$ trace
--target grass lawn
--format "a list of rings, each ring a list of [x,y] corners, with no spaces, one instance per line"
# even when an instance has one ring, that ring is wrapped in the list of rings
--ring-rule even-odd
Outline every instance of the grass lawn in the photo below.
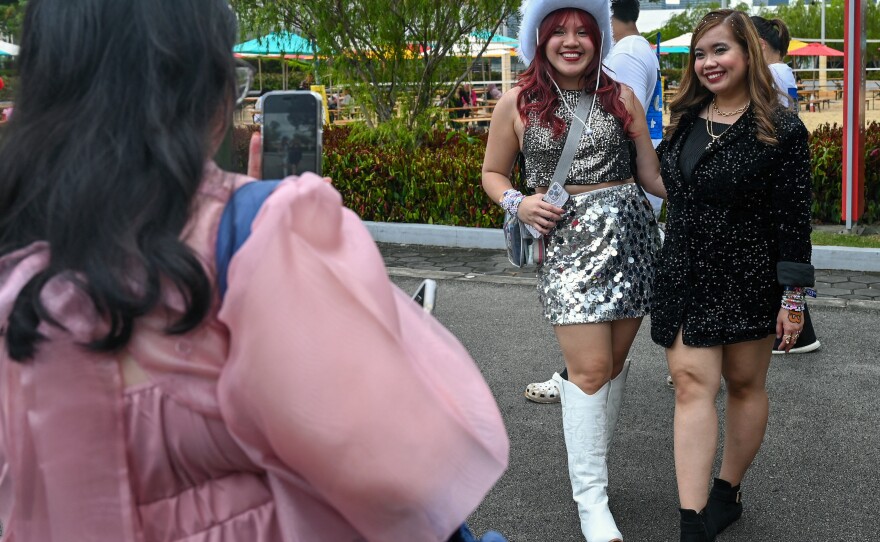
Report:
[[[812,245],[857,247],[864,248],[880,248],[880,235],[860,235],[842,234],[819,231],[813,231],[811,235]]]

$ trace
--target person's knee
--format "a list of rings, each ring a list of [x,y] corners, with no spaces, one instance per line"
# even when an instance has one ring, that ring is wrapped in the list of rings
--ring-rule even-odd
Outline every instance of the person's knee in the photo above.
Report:
[[[766,389],[762,381],[755,379],[747,379],[727,378],[726,376],[725,380],[728,397],[735,400],[746,400],[766,396]]]
[[[716,377],[710,379],[705,375],[685,369],[681,369],[673,371],[672,375],[675,385],[676,404],[687,404],[703,402],[709,402],[714,403],[715,398],[720,388],[720,378]]]
[[[591,395],[595,393],[611,379],[612,367],[610,360],[604,361],[600,361],[594,360],[594,362],[574,367],[568,367],[568,378],[571,383],[576,385],[585,393]]]

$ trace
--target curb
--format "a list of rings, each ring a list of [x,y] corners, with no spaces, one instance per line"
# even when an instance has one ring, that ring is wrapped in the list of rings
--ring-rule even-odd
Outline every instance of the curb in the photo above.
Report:
[[[372,222],[364,222],[376,242],[400,244],[505,250],[505,241],[501,229],[476,228],[438,225]],[[820,269],[871,272],[880,272],[880,249],[830,246],[813,246],[812,261],[815,268]]]
[[[427,270],[397,267],[387,267],[387,274],[392,277],[398,277],[441,280],[457,280],[471,282],[535,287],[536,278],[524,277],[512,277],[500,275],[492,275],[434,270]],[[820,297],[809,302],[811,307],[842,310],[852,310],[868,312],[880,312],[880,301],[868,300],[853,300],[829,297],[825,298]]]

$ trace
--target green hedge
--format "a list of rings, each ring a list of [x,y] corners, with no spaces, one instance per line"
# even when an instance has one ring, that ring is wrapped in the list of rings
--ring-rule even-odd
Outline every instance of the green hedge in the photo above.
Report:
[[[324,132],[324,155],[323,170],[343,196],[345,204],[365,220],[387,222],[421,223],[483,227],[498,227],[502,219],[500,208],[490,202],[480,185],[480,175],[485,147],[485,135],[475,135],[460,131],[436,131],[415,153],[393,145],[378,146],[348,140],[349,126],[327,127]],[[237,156],[238,171],[244,171],[251,128],[235,128],[233,143]]]
[[[841,222],[842,199],[843,151],[843,127],[825,124],[814,131],[810,139],[811,157],[813,176],[813,195],[812,214],[814,222],[837,224]],[[863,224],[873,224],[880,223],[880,123],[871,121],[865,132],[865,212],[859,222]]]
[[[503,217],[499,206],[489,201],[480,185],[481,168],[485,147],[485,134],[467,134],[462,131],[437,131],[415,152],[393,145],[381,145],[353,142],[347,138],[351,129],[344,127],[328,127],[324,132],[324,171],[344,197],[345,204],[366,220],[386,222],[422,223],[495,228],[500,226]],[[813,174],[813,222],[839,224],[841,219],[842,127],[825,125],[813,132],[810,142]],[[880,223],[880,123],[873,122],[866,129],[866,211],[859,223],[865,224]],[[245,170],[250,128],[236,128],[234,140],[238,171]]]

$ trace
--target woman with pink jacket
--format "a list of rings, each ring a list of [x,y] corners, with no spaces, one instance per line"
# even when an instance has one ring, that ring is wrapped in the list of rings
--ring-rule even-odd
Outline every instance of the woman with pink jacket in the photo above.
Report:
[[[220,217],[233,191],[254,179],[223,172],[210,160],[225,135],[235,99],[248,89],[236,83],[234,17],[225,0],[30,0],[26,11],[20,57],[21,89],[0,153],[0,510],[6,541],[68,541],[159,542],[448,540],[506,468],[508,442],[497,407],[475,364],[457,340],[388,281],[382,259],[366,230],[329,184],[312,174],[283,181],[261,208],[246,244],[232,257],[225,296],[218,295],[215,248]]]

